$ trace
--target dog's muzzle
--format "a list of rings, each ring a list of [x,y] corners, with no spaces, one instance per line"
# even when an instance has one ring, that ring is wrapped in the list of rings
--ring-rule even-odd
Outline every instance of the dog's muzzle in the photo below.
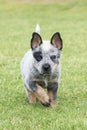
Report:
[[[43,73],[50,73],[51,72],[51,68],[50,64],[46,63],[45,64],[44,63],[42,67]]]

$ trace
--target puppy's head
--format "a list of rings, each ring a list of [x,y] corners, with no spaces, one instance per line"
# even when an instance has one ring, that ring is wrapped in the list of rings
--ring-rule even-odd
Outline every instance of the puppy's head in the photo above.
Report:
[[[55,72],[56,72],[57,69],[59,64],[59,59],[61,55],[61,51],[63,47],[62,39],[59,32],[57,32],[54,34],[53,35],[50,40],[51,41],[43,41],[41,37],[38,33],[34,32],[32,35],[31,43],[32,53],[33,51],[34,62],[34,66],[38,71],[41,74],[51,74]]]

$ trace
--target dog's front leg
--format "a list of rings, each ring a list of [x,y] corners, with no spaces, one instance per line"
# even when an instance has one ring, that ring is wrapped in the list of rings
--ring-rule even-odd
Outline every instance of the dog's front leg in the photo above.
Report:
[[[37,99],[41,101],[41,103],[45,106],[50,106],[49,97],[44,89],[39,85],[35,82],[31,82],[30,85],[29,85],[33,93],[36,97]]]
[[[50,100],[50,104],[52,108],[55,108],[57,105],[57,100],[56,102],[57,95],[58,85],[57,81],[56,83],[50,83],[48,87],[48,95]]]

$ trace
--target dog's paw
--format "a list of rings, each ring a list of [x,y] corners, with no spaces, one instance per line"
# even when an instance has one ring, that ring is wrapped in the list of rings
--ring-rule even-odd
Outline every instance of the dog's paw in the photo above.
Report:
[[[53,99],[50,103],[50,104],[52,108],[56,108],[57,106],[57,102],[54,100]]]
[[[44,106],[49,107],[50,106],[50,102],[48,102],[42,103],[42,102],[40,103]]]

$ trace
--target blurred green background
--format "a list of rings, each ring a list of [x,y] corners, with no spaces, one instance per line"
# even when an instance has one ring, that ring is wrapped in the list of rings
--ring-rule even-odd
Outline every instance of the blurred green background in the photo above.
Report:
[[[0,130],[86,130],[87,126],[87,67],[87,10],[87,0],[55,0],[57,1],[50,0],[46,0],[42,1],[38,0],[0,0]],[[35,27],[38,22],[41,27],[41,34],[43,38],[49,40],[54,32],[59,31],[63,39],[63,45],[64,43],[63,51],[62,60],[61,58],[62,68],[61,75],[60,86],[57,99],[58,105],[56,109],[48,108],[43,107],[38,101],[35,105],[30,105],[27,103],[27,99],[21,78],[20,69],[20,62],[22,58],[25,53],[30,47],[30,41],[33,31],[35,31]]]

